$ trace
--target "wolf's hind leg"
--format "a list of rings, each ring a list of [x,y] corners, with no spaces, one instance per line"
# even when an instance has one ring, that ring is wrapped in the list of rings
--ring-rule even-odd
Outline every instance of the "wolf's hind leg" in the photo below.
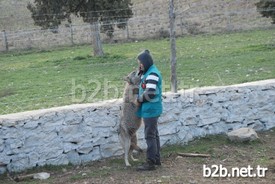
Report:
[[[131,147],[132,149],[137,151],[141,153],[144,151],[137,145],[137,136],[135,133],[133,136],[132,134],[131,141]]]
[[[133,150],[135,150],[141,152],[142,152],[142,149],[137,146],[137,137],[135,133],[133,136],[132,134],[131,140],[130,155],[132,160],[134,161],[138,161],[138,159],[135,159],[133,156]]]
[[[129,162],[129,154],[131,143],[130,137],[126,136],[125,135],[125,139],[124,142],[125,140],[124,145],[124,158],[126,166],[131,166],[131,164]]]
[[[130,137],[123,132],[120,132],[119,135],[119,139],[122,146],[124,150],[124,155],[125,165],[127,166],[131,166],[131,164],[129,162],[129,158],[128,160],[130,147],[131,146],[131,142]]]
[[[133,156],[133,146],[131,145],[129,152],[129,154],[132,160],[134,161],[138,161],[138,159],[135,159]]]

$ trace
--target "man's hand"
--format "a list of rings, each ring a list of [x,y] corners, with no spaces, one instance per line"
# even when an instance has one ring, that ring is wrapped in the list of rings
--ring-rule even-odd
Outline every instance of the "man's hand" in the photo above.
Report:
[[[138,108],[141,104],[138,100],[137,98],[134,102],[134,103]]]

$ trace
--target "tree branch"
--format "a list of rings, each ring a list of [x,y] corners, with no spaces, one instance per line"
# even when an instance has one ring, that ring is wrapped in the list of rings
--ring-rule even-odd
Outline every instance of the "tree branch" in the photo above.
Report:
[[[212,156],[208,154],[204,154],[190,153],[176,153],[180,156],[189,157],[210,157]]]

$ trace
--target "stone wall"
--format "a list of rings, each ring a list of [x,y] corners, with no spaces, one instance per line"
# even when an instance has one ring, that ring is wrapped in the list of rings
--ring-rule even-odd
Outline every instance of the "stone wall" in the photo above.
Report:
[[[11,171],[20,171],[38,166],[51,165],[58,165],[71,163],[77,164],[123,154],[118,138],[117,129],[122,102],[121,98],[116,100],[106,101],[99,103],[73,105],[48,109],[5,115],[0,116],[0,163],[7,166],[0,166],[0,172]],[[275,126],[275,79],[267,80],[237,85],[220,87],[212,87],[183,90],[176,94],[168,93],[164,94],[164,112],[159,121],[159,128],[161,140],[161,145],[180,143],[184,144],[195,138],[211,134],[218,134],[242,127],[251,127],[258,131],[267,130]],[[142,148],[146,148],[143,133],[143,127],[138,131],[139,143]]]

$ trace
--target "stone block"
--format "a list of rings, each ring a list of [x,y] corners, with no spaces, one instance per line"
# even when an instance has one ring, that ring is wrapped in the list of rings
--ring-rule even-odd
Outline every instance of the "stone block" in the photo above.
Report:
[[[29,164],[29,159],[27,154],[23,154],[19,153],[18,155],[13,155],[12,157],[12,161],[7,165],[7,169],[11,172],[15,172],[22,171],[26,169],[32,167]]]
[[[81,163],[85,163],[91,161],[98,160],[102,158],[101,150],[99,146],[97,146],[93,148],[93,152],[92,150],[89,154],[85,154],[81,155],[80,156]]]
[[[255,140],[259,138],[256,132],[251,128],[239,128],[241,129],[237,129],[232,131],[228,133],[227,134],[228,138],[232,141],[240,142],[251,141]]]
[[[70,163],[74,165],[80,165],[81,163],[81,159],[78,153],[74,150],[71,151],[66,154],[67,156],[67,158],[69,162]]]
[[[63,154],[61,154],[55,157],[53,157],[51,158],[46,160],[46,164],[49,165],[65,165],[69,164],[69,159],[68,161],[67,155]]]
[[[31,122],[27,122],[23,127],[26,129],[33,129],[37,128],[40,124],[40,122],[38,121],[29,121]]]
[[[214,116],[212,117],[201,117],[201,120],[198,125],[200,127],[213,124],[215,123],[219,123],[221,121],[221,117],[219,116]]]
[[[79,146],[76,150],[78,153],[83,154],[87,154],[93,150],[93,143],[89,142],[87,142]]]
[[[3,174],[7,172],[7,168],[5,167],[0,166],[0,175]]]

